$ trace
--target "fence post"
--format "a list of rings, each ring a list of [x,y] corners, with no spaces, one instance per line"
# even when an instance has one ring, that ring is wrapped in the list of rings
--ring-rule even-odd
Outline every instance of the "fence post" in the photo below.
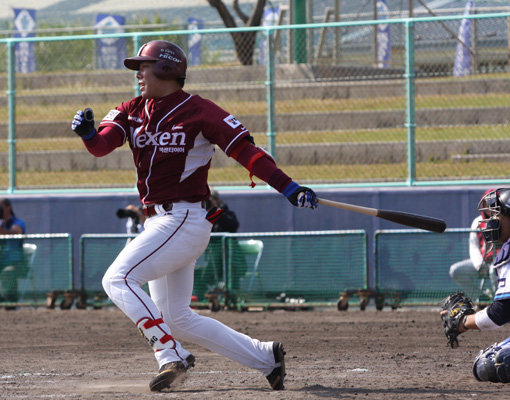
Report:
[[[8,109],[8,135],[7,139],[8,149],[8,165],[9,181],[7,191],[11,193],[14,192],[16,185],[16,147],[15,124],[15,44],[11,41],[6,42],[7,50],[7,76],[8,80],[7,85]]]
[[[408,173],[407,184],[410,186],[414,185],[416,178],[415,140],[415,76],[414,71],[415,67],[414,40],[414,20],[408,18],[405,22],[405,72],[404,77],[406,81],[406,120],[405,124],[407,133],[407,159]]]
[[[134,35],[133,38],[134,53],[136,54],[137,53],[139,48],[140,48],[140,36],[138,35]],[[134,81],[134,87],[133,85],[134,93],[135,93],[134,97],[136,97],[140,96],[140,89],[138,84],[138,80],[135,74]]]
[[[293,37],[293,49],[294,63],[298,64],[307,62],[306,36],[307,32],[303,29],[296,29],[292,31]],[[293,0],[294,5],[293,10],[293,18],[292,23],[295,25],[306,24],[306,0]]]
[[[274,48],[274,35],[273,37],[274,30],[270,29],[266,29],[264,32],[266,36],[266,80],[265,82],[266,100],[267,135],[268,139],[268,151],[276,161],[275,130],[274,132],[275,120],[274,89],[274,59],[275,55]]]

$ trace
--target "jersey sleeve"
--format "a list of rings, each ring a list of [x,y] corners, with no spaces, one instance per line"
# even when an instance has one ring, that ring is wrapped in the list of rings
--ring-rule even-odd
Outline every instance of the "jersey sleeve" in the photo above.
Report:
[[[120,136],[122,145],[126,142],[128,135],[129,130],[128,111],[127,109],[128,103],[123,103],[114,109],[110,110],[105,116],[100,123],[98,129],[99,134],[104,128],[109,127],[109,133],[111,136],[113,131]]]
[[[127,138],[127,132],[129,132],[129,128],[127,123],[128,119],[128,113],[124,111],[124,103],[115,109],[109,111],[100,123],[96,134],[90,139],[83,141],[88,151],[96,157],[101,157],[110,153],[115,149],[123,145]]]
[[[497,326],[501,326],[509,322],[510,322],[510,300],[501,300],[499,301],[495,301],[487,307],[487,315]]]
[[[212,143],[215,144],[229,156],[235,144],[245,137],[249,136],[250,132],[243,125],[240,121],[226,111],[209,100],[203,100],[203,127],[202,131],[204,136]]]

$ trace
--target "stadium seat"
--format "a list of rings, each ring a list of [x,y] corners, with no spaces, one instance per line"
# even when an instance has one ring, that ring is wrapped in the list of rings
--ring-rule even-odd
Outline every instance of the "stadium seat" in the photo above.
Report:
[[[252,291],[253,284],[255,277],[259,278],[259,282],[260,286],[259,290],[262,290],[262,286],[258,272],[258,269],[263,250],[264,245],[262,240],[248,239],[250,240],[239,240],[238,243],[240,249],[244,255],[255,255],[256,257],[254,262],[253,267],[246,272],[245,276],[250,278],[247,288],[248,292]]]
[[[31,285],[32,292],[35,297],[35,283],[33,269],[33,265],[37,249],[37,245],[32,243],[23,243],[23,251],[25,259],[25,263],[26,273],[22,279],[24,280],[22,290],[21,288],[20,293],[19,302],[23,302],[27,293],[28,286]]]

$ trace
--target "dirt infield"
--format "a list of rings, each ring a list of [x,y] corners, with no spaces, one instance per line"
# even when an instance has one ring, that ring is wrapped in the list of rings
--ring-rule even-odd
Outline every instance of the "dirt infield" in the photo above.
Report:
[[[15,311],[0,310],[0,399],[250,399],[270,398],[279,399],[481,399],[510,398],[507,385],[475,381],[471,371],[472,360],[479,350],[508,336],[508,328],[486,332],[469,332],[460,337],[460,348],[454,350],[447,347],[437,311],[404,309],[378,311],[368,308],[364,312],[352,308],[341,313],[334,308],[310,311],[233,312],[222,311],[214,314],[207,310],[197,311],[224,322],[236,329],[262,340],[279,340],[285,344],[287,351],[287,390],[283,392],[271,391],[264,377],[259,373],[191,344],[183,343],[197,358],[196,368],[192,369],[183,385],[170,393],[150,393],[148,383],[157,368],[153,355],[131,322],[116,308],[97,310],[20,309]]]

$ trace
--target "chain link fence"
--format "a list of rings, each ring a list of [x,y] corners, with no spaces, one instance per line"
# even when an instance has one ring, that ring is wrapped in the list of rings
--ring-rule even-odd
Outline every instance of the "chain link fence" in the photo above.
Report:
[[[252,133],[257,144],[264,146],[275,156],[279,165],[297,181],[309,184],[343,185],[472,183],[503,182],[508,178],[510,148],[508,124],[510,117],[509,13],[384,20],[387,36],[380,36],[381,21],[356,21],[288,26],[200,30],[200,64],[190,63],[185,91],[213,100],[239,119]],[[94,158],[69,128],[76,110],[89,106],[94,109],[97,123],[111,108],[137,95],[134,73],[123,68],[102,68],[98,51],[98,39],[124,40],[126,55],[134,54],[141,44],[154,39],[171,40],[188,50],[188,39],[198,31],[169,31],[116,34],[26,38],[34,47],[36,71],[28,73],[16,72],[16,46],[22,39],[0,39],[0,54],[7,62],[0,65],[0,86],[6,95],[0,98],[0,190],[90,189],[135,188],[136,176],[128,144],[103,158]],[[216,150],[209,176],[211,185],[249,187],[248,171]],[[459,53],[469,54],[469,65],[462,75],[455,73],[455,60]],[[469,35],[458,35],[467,20],[470,24]]]

